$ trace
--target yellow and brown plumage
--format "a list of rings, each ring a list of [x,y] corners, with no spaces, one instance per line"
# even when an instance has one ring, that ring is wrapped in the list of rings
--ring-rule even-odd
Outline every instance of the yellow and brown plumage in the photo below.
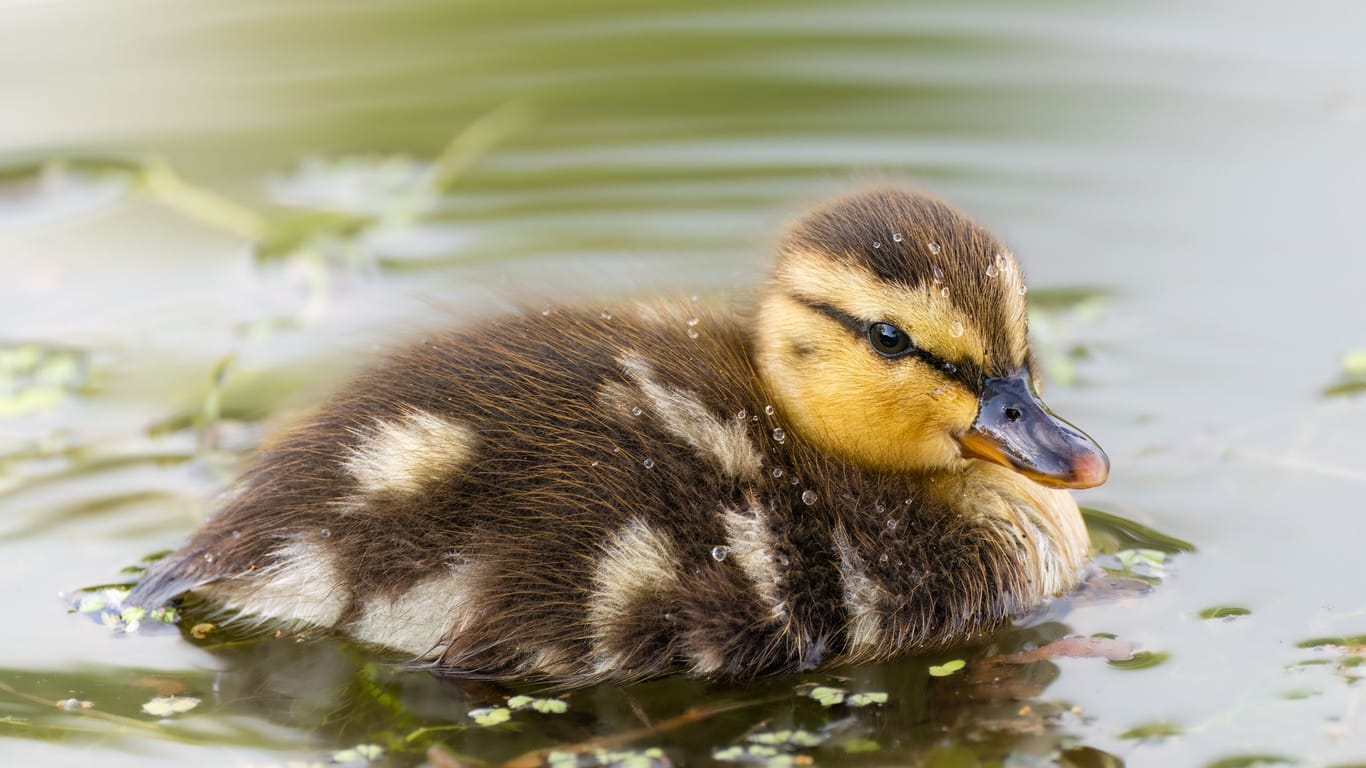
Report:
[[[750,314],[721,314],[691,302],[644,304],[612,314],[568,308],[505,318],[425,340],[359,377],[308,421],[262,454],[225,507],[137,587],[132,600],[151,605],[191,590],[247,615],[333,627],[360,640],[399,649],[450,673],[548,677],[568,682],[633,679],[676,671],[705,675],[746,675],[889,657],[970,637],[1075,585],[1087,554],[1087,537],[1075,503],[1064,489],[1103,483],[1107,460],[1090,439],[1049,414],[1034,395],[1022,276],[1011,254],[988,233],[942,202],[893,188],[843,198],[802,218],[783,242],[771,281]]]

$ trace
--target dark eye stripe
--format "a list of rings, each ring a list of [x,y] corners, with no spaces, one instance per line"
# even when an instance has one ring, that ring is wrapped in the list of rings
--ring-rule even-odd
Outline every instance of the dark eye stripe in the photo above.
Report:
[[[911,356],[920,360],[951,378],[957,380],[973,392],[979,391],[981,386],[981,374],[977,366],[969,363],[956,363],[945,360],[914,345],[913,341],[907,334],[908,348],[898,354],[890,355],[895,358]],[[832,305],[793,295],[792,298],[799,303],[834,320],[855,336],[859,338],[869,338],[873,326],[882,324],[861,319]]]
[[[794,296],[795,300],[807,307],[836,321],[850,332],[858,336],[863,336],[867,332],[869,325],[868,321],[856,317],[832,305],[813,301]]]

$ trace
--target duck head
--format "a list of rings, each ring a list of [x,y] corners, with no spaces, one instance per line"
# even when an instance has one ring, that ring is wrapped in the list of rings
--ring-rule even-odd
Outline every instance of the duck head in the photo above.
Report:
[[[1036,369],[1029,347],[1025,280],[1012,254],[988,232],[942,201],[897,189],[877,189],[838,200],[805,216],[785,235],[770,283],[762,298],[753,334],[756,360],[765,383],[798,433],[821,449],[872,468],[900,472],[960,469],[966,461],[981,460],[1006,466],[1048,487],[1085,488],[1102,484],[1108,476],[1108,457],[1088,435],[1051,413],[1039,397]]]

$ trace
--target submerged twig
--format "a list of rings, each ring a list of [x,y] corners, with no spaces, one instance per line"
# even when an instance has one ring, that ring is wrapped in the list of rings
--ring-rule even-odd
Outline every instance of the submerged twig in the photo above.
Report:
[[[519,100],[503,104],[472,122],[451,139],[434,162],[429,186],[433,192],[440,193],[448,191],[461,176],[479,159],[505,138],[530,123],[535,113],[530,105]]]
[[[606,735],[573,744],[561,745],[529,751],[500,764],[499,768],[531,768],[542,765],[550,753],[555,752],[576,754],[618,747],[649,736],[657,735],[698,723],[718,715],[771,703],[788,698],[788,696],[776,697],[733,703],[703,709],[691,708],[678,715],[660,721],[650,726]]]
[[[264,217],[249,208],[216,193],[189,183],[161,158],[153,158],[146,161],[140,170],[140,180],[146,193],[157,202],[191,219],[252,241],[258,241],[267,234],[268,225]]]
[[[92,708],[68,709],[73,714],[96,719],[126,727],[132,727],[144,730],[153,731],[164,730],[158,723],[139,720],[105,712]],[[0,680],[0,690],[25,701],[41,706],[48,707],[59,706],[60,702],[25,692],[17,689]]]

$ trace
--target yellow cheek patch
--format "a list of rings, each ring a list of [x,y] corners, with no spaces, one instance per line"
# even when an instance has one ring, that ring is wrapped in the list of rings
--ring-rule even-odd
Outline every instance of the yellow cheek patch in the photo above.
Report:
[[[833,306],[851,315],[874,322],[885,321],[893,323],[909,334],[914,344],[942,359],[953,362],[969,361],[979,366],[983,363],[983,337],[976,324],[951,299],[951,288],[942,283],[913,288],[886,283],[864,270],[832,260],[829,256],[813,252],[794,252],[786,256],[778,277],[779,285],[791,294]]]
[[[914,357],[890,360],[878,356],[864,339],[855,337],[823,315],[785,295],[771,293],[762,306],[757,354],[763,376],[795,430],[823,450],[850,458],[866,466],[897,471],[943,467],[959,462],[958,447],[952,436],[968,428],[976,417],[976,396]],[[794,339],[809,347],[812,355],[797,358],[788,352]]]

